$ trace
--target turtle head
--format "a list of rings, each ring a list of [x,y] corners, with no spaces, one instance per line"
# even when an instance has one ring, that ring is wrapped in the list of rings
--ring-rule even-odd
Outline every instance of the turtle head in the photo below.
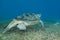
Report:
[[[41,14],[36,14],[36,16],[40,18],[41,16]]]

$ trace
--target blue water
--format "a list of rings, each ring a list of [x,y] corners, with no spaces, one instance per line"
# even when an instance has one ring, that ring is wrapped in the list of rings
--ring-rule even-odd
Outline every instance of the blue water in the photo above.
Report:
[[[18,15],[22,14],[23,13],[41,13],[42,15],[41,19],[42,18],[44,20],[58,20],[56,21],[60,20],[60,0],[0,0],[0,20],[3,20],[12,19]]]
[[[31,40],[29,39],[33,40],[37,39],[38,40],[60,40],[60,0],[0,0],[0,40],[12,40],[10,39],[15,40],[17,39],[18,40]],[[42,19],[44,24],[44,28],[40,26],[42,25],[38,24],[33,26],[34,25],[32,25],[27,28],[27,31],[21,31],[20,29],[16,28],[14,30],[14,27],[10,29],[12,29],[13,30],[9,30],[5,33],[7,34],[2,34],[2,32],[6,30],[3,30],[6,28],[11,28],[9,27],[6,26],[11,22],[10,19],[12,19],[19,15],[23,14],[24,13],[41,13],[42,17],[40,18]],[[2,20],[4,21],[1,21]],[[32,24],[33,24],[33,23],[32,22]],[[17,26],[16,25],[16,27],[17,27]],[[12,37],[12,35],[13,35],[13,36]],[[37,36],[38,36],[38,37],[37,38]]]

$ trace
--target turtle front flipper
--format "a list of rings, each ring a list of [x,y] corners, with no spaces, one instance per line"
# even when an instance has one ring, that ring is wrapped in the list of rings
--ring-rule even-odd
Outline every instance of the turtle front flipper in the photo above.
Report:
[[[4,30],[3,33],[7,32],[9,30],[13,27],[17,25],[18,23],[15,19],[10,23],[9,24]]]
[[[44,24],[42,20],[40,20],[40,22],[43,28],[44,28]]]

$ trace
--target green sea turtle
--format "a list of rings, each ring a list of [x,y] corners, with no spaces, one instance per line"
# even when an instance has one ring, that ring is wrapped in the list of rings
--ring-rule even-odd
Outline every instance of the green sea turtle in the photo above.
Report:
[[[41,23],[42,27],[44,27],[44,24],[42,20],[40,19],[41,15],[42,14],[37,14],[31,13],[33,14],[25,13],[23,14],[19,16],[18,16],[11,21],[11,23],[9,23],[9,25],[4,29],[3,33],[4,33],[9,30],[13,27],[17,26],[17,28],[19,28],[21,30],[26,30],[26,26],[34,25],[39,22]]]

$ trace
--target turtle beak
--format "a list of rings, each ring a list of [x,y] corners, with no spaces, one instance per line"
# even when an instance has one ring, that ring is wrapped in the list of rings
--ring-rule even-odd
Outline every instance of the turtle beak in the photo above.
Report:
[[[17,25],[18,23],[18,21],[14,19],[12,19],[14,20],[10,22],[8,26],[4,29],[3,33],[4,33],[9,30],[13,27]]]

